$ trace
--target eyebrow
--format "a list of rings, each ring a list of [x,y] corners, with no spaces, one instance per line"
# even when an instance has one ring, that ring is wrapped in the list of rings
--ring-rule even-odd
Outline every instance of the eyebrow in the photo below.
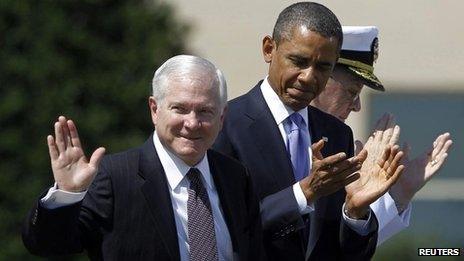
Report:
[[[288,54],[288,57],[292,59],[297,59],[306,60],[304,61],[310,60],[310,57],[304,55],[296,54]],[[325,61],[317,61],[317,63],[315,64],[326,66],[332,66],[333,64],[329,62]]]

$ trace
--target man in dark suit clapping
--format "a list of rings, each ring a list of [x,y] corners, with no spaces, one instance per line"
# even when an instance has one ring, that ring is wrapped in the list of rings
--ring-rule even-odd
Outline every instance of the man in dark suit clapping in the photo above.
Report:
[[[399,163],[402,155],[397,146],[385,149],[384,158],[368,170],[359,171],[361,164],[366,158],[366,150],[353,157],[353,139],[351,129],[334,117],[310,106],[310,102],[322,91],[339,57],[343,37],[341,25],[335,15],[327,8],[317,3],[301,2],[285,8],[280,14],[274,27],[273,35],[265,37],[262,42],[262,50],[265,62],[269,64],[268,76],[257,84],[250,92],[229,102],[228,111],[223,128],[214,144],[215,148],[241,161],[250,171],[255,189],[261,201],[261,217],[263,221],[264,239],[267,256],[271,260],[365,260],[371,258],[376,247],[377,223],[375,216],[368,206],[386,192],[398,178],[403,168]]]

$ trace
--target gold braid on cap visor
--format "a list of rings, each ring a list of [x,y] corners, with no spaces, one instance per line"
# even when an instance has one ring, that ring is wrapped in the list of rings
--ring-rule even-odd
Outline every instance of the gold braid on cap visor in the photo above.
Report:
[[[373,73],[374,69],[374,67],[364,63],[357,61],[347,59],[343,58],[339,58],[337,62],[337,63],[342,64],[349,66],[350,66],[365,70],[371,73]]]
[[[341,64],[346,65],[355,73],[365,79],[377,84],[381,85],[381,84],[378,78],[373,74],[374,68],[374,67],[364,63],[357,61],[347,59],[343,58],[339,58],[337,62],[337,63]]]

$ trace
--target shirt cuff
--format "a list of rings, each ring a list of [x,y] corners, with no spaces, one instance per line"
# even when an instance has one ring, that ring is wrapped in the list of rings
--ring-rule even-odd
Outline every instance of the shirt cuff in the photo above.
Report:
[[[300,182],[298,182],[293,185],[293,189],[294,195],[296,199],[299,209],[300,214],[304,215],[314,211],[314,204],[315,203],[311,202],[308,203],[304,194],[299,183]]]
[[[367,220],[359,219],[353,219],[349,217],[345,214],[345,204],[344,202],[342,209],[342,213],[344,221],[349,227],[357,233],[362,236],[365,236],[371,232],[375,230],[374,222],[372,222],[372,217],[370,208],[368,212],[368,216]]]
[[[409,226],[410,219],[411,215],[411,212],[412,206],[410,201],[409,203],[405,210],[400,214],[399,213],[400,220],[403,225],[405,228]]]
[[[370,205],[371,208],[374,212],[376,216],[378,221],[379,231],[384,229],[388,224],[395,220],[401,222],[399,223],[405,227],[409,226],[410,215],[411,213],[411,203],[409,203],[406,209],[399,215],[398,210],[396,207],[395,202],[388,191],[380,198]]]
[[[49,189],[47,193],[40,201],[41,206],[47,209],[53,209],[74,204],[80,201],[85,197],[87,190],[82,192],[70,192],[58,189],[56,182],[55,182],[54,186]]]

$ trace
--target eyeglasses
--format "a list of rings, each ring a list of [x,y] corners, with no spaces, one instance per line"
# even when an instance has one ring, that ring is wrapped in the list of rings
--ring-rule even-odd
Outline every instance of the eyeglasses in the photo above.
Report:
[[[340,81],[334,78],[334,76],[330,76],[330,80],[331,79],[341,85],[345,94],[344,96],[347,100],[352,102],[353,103],[359,101],[361,89],[363,85],[361,82],[355,80],[353,81],[346,82]]]

